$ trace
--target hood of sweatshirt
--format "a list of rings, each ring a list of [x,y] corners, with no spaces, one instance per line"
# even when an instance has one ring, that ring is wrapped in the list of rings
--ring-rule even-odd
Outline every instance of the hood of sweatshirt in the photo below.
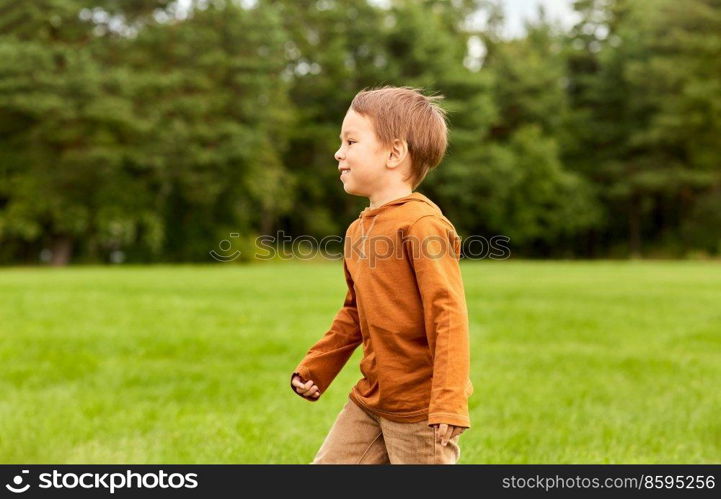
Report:
[[[439,207],[424,195],[418,192],[415,192],[410,195],[395,199],[375,208],[367,207],[362,210],[359,215],[359,219],[365,219],[372,218],[396,206],[403,205],[407,203],[414,203],[418,202],[427,204],[440,212]]]

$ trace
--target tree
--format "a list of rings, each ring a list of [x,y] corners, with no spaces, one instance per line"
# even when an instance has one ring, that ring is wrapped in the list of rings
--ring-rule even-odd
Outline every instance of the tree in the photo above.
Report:
[[[52,264],[64,264],[69,261],[74,247],[92,233],[99,241],[126,241],[134,236],[138,226],[152,226],[155,220],[145,197],[148,189],[128,172],[125,151],[144,132],[137,121],[118,72],[109,70],[93,57],[92,47],[97,41],[91,25],[79,19],[78,13],[85,2],[65,0],[49,2],[1,2],[0,9],[3,13],[0,34],[0,128],[3,134],[0,156],[3,181],[0,185],[0,238],[15,238],[17,244],[36,242],[52,251]]]
[[[563,159],[599,187],[608,216],[605,237],[612,240],[627,234],[629,252],[635,256],[641,256],[643,235],[658,244],[662,239],[678,240],[680,226],[686,218],[693,215],[692,207],[697,196],[714,188],[718,183],[718,172],[710,159],[716,152],[712,137],[718,130],[718,115],[713,112],[719,100],[718,82],[718,7],[714,11],[711,1],[700,0],[688,3],[611,0],[604,2],[585,0],[575,4],[585,17],[574,29],[569,40],[570,93],[575,115],[572,121],[578,130],[566,151]],[[615,220],[626,220],[625,226],[618,224]]]
[[[567,170],[560,158],[559,144],[564,137],[568,106],[564,85],[565,64],[559,36],[553,33],[547,21],[542,17],[536,25],[528,24],[526,38],[506,41],[489,36],[492,46],[480,72],[473,77],[481,85],[474,91],[476,100],[466,101],[467,112],[459,116],[460,130],[455,129],[453,137],[461,142],[438,175],[444,181],[438,189],[441,199],[448,200],[449,212],[466,233],[510,236],[514,252],[543,254],[558,254],[574,244],[571,236],[597,223],[600,215],[592,187],[580,176]],[[465,116],[473,116],[476,125],[468,128]]]

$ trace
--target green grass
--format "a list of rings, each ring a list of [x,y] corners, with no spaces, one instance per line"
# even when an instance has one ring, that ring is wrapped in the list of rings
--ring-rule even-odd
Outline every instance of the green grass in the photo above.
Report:
[[[306,463],[311,460],[359,376],[360,348],[320,401],[310,404],[291,392],[288,375],[310,346],[326,331],[345,294],[340,262],[197,266],[41,268],[0,269],[0,463]],[[463,262],[463,270],[471,322],[472,374],[475,390],[470,400],[472,428],[461,436],[462,463],[718,463],[721,455],[721,265],[708,262],[509,262]]]

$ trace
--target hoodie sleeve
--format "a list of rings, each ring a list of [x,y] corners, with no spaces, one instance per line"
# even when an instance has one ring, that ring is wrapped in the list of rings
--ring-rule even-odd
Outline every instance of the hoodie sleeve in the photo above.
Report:
[[[318,387],[322,395],[348,360],[356,348],[363,341],[360,329],[353,281],[344,260],[343,266],[347,285],[347,291],[343,305],[337,313],[329,329],[317,343],[313,345],[291,375],[291,388],[296,391],[292,384],[294,374],[300,375],[303,381],[312,380]],[[302,397],[307,400],[315,401],[319,398]]]
[[[460,257],[460,239],[451,224],[438,215],[425,215],[409,226],[406,247],[416,278],[423,308],[426,334],[433,364],[433,372],[428,421],[429,425],[444,423],[469,428],[470,424],[467,401],[474,389],[469,377],[470,363],[468,315],[459,261]]]

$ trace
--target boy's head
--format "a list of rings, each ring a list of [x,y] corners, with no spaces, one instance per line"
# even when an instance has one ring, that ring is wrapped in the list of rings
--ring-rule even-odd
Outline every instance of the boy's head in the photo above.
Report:
[[[438,165],[444,156],[447,146],[446,112],[434,102],[443,96],[424,96],[417,88],[385,86],[377,89],[363,90],[355,96],[343,121],[341,132],[341,148],[335,153],[345,191],[351,194],[369,197],[373,193],[386,188],[389,183],[406,184],[413,190],[422,182],[429,170]]]

